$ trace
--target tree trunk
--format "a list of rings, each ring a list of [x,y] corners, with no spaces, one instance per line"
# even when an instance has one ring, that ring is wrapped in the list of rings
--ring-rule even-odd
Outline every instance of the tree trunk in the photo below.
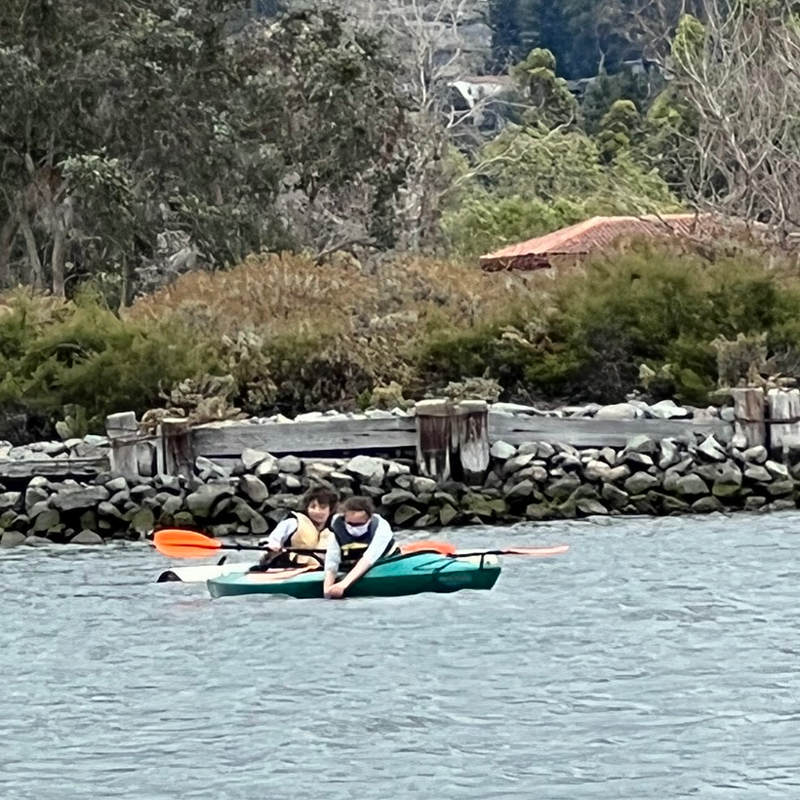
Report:
[[[9,267],[14,241],[19,225],[15,214],[12,213],[0,229],[0,289],[7,288],[9,281]]]
[[[54,296],[64,298],[65,296],[65,272],[64,268],[66,239],[66,233],[63,220],[59,214],[56,214],[54,233],[53,249],[51,258],[52,276],[52,288]]]
[[[40,290],[44,288],[44,273],[41,261],[39,256],[35,239],[29,220],[24,214],[20,214],[19,223],[26,245],[28,256],[28,282],[36,289]]]

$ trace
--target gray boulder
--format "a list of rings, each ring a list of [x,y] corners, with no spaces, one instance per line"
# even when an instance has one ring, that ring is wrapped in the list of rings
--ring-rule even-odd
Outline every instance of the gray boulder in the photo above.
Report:
[[[103,538],[95,532],[90,530],[83,530],[70,539],[70,544],[83,545],[102,545],[105,543]]]
[[[632,495],[644,494],[649,490],[659,486],[659,480],[653,476],[643,472],[633,473],[625,482],[624,485],[625,491]]]
[[[491,445],[490,452],[491,457],[502,461],[506,461],[512,458],[516,455],[517,451],[515,447],[503,441],[498,441]]]
[[[200,486],[197,490],[186,497],[186,506],[191,514],[197,517],[205,519],[209,518],[213,515],[214,511],[220,500],[230,497],[234,494],[232,487],[228,484],[218,483],[216,484],[207,484]]]
[[[104,486],[92,486],[82,487],[78,486],[59,489],[52,497],[50,501],[51,506],[61,512],[65,512],[88,509],[97,506],[100,502],[107,501],[111,495]]]

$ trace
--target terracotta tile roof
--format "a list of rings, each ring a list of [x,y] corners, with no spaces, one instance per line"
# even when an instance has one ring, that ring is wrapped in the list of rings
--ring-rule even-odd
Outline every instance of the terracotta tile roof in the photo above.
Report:
[[[546,257],[561,255],[583,255],[610,245],[622,236],[639,235],[689,235],[696,231],[703,218],[693,214],[669,214],[658,216],[653,215],[639,217],[629,216],[607,217],[597,216],[585,221],[537,238],[515,244],[481,257],[480,262],[482,269],[494,269],[535,268],[539,266],[546,266]],[[517,266],[516,261],[526,262]]]

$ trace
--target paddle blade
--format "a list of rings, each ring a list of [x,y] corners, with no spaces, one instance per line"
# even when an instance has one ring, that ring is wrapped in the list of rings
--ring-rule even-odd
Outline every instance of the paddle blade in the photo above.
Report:
[[[404,554],[419,552],[428,552],[435,551],[445,555],[450,555],[456,552],[455,546],[449,543],[433,541],[417,541],[401,545],[400,550]]]
[[[509,555],[515,555],[535,557],[546,557],[558,555],[565,553],[570,549],[568,545],[558,545],[547,547],[527,547],[509,548],[497,551],[498,554]]]
[[[166,529],[154,533],[153,543],[156,549],[165,556],[176,558],[207,558],[222,547],[222,543],[217,540],[196,532],[177,529]]]

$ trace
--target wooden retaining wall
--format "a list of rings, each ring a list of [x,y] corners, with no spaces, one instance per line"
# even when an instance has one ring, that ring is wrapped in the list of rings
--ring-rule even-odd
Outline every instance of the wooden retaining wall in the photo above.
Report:
[[[23,479],[39,475],[54,479],[70,477],[84,480],[106,470],[128,477],[143,475],[192,475],[197,456],[224,463],[238,459],[247,447],[279,456],[289,454],[305,457],[331,458],[366,454],[415,459],[421,474],[437,478],[470,479],[486,472],[493,443],[503,441],[515,446],[529,441],[571,445],[579,448],[624,447],[631,437],[642,433],[656,440],[698,433],[745,448],[760,444],[768,446],[776,458],[790,447],[800,447],[800,390],[772,389],[766,397],[761,389],[734,389],[734,422],[717,419],[662,420],[658,419],[611,420],[592,418],[563,418],[492,413],[484,401],[427,400],[416,404],[415,416],[368,419],[324,418],[316,421],[258,424],[213,423],[193,426],[183,418],[166,418],[155,434],[142,434],[133,411],[108,416],[106,427],[111,446],[108,457],[58,459],[0,460],[0,479]]]

